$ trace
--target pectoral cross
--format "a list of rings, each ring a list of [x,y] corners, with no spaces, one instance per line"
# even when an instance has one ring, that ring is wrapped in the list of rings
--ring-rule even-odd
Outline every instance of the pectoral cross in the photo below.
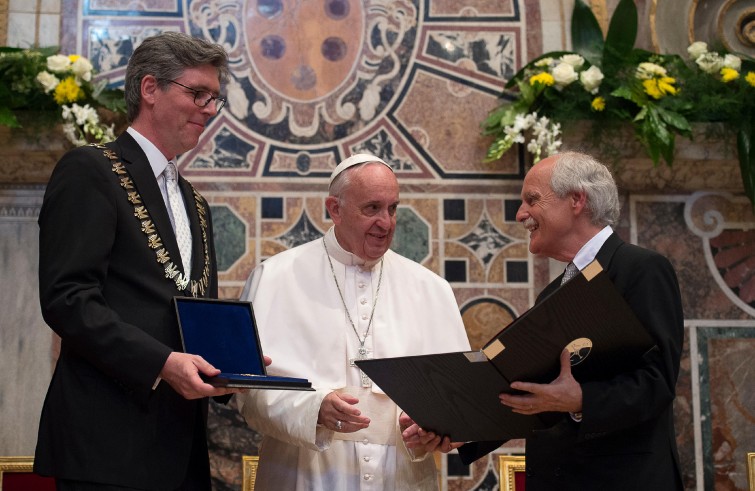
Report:
[[[358,368],[355,362],[356,360],[360,360],[373,359],[369,356],[369,350],[363,346],[358,347],[358,355],[354,358],[350,358],[349,361],[350,366]],[[360,370],[361,384],[363,388],[367,388],[371,387],[372,383],[368,376],[364,372]]]

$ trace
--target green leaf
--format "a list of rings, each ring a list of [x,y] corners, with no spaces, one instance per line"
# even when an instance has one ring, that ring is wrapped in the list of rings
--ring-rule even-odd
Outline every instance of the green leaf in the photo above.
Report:
[[[630,88],[623,84],[610,93],[611,96],[623,98],[628,100],[633,101],[632,92]]]
[[[16,117],[10,109],[6,107],[0,107],[0,124],[9,127],[14,128],[21,127]]]
[[[594,14],[588,5],[582,0],[575,0],[574,10],[573,8],[571,31],[573,49],[592,64],[600,67],[604,47],[603,34],[600,26]]]
[[[628,58],[633,49],[636,39],[637,34],[638,16],[636,7],[633,0],[620,0],[612,16],[607,33],[603,53],[603,62],[607,65],[616,65]]]
[[[646,122],[649,139],[654,140],[659,151],[668,165],[672,165],[673,159],[675,140],[675,134],[669,130],[660,115],[659,109],[655,106],[648,106]],[[655,164],[659,164],[656,159]]]
[[[508,106],[499,106],[490,112],[487,117],[482,123],[481,126],[483,129],[483,134],[490,134],[490,132],[495,131],[499,128],[502,115],[508,108]]]
[[[691,131],[691,128],[688,121],[684,116],[677,112],[663,109],[664,108],[657,108],[658,113],[663,121],[668,124],[680,131],[681,134],[689,135]]]
[[[125,113],[126,111],[126,107],[123,90],[105,90],[93,95],[94,100],[99,104],[114,112]]]
[[[648,111],[648,110],[647,106],[644,106],[633,119],[633,122],[637,122],[645,119],[647,115]]]
[[[658,166],[660,155],[660,144],[654,138],[652,130],[648,129],[651,126],[645,120],[638,130],[638,137],[645,147],[653,162],[654,166]]]
[[[662,145],[661,149],[663,154],[664,159],[668,166],[672,166],[674,157],[675,139],[673,133],[670,140],[666,144]]]

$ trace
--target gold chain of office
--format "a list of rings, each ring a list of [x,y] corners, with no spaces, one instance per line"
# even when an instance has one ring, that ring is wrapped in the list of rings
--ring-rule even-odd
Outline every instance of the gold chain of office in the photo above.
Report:
[[[171,259],[155,226],[147,209],[134,185],[132,178],[114,151],[102,145],[96,144],[89,144],[103,150],[104,156],[109,159],[112,165],[111,169],[119,178],[121,186],[126,193],[127,198],[134,208],[134,215],[140,222],[142,232],[146,235],[148,247],[155,251],[157,262],[164,268],[165,278],[174,282],[178,290],[184,292],[188,287],[192,297],[204,296],[210,282],[210,261],[207,230],[208,226],[207,213],[202,197],[190,183],[198,215],[203,247],[204,265],[201,277],[197,280],[190,280]]]

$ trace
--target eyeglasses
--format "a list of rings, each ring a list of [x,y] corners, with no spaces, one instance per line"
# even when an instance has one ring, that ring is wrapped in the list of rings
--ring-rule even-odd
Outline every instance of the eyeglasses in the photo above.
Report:
[[[213,96],[209,91],[197,90],[173,80],[166,80],[169,82],[180,86],[194,93],[194,104],[203,108],[208,106],[213,101],[215,101],[215,109],[218,113],[223,108],[226,102],[225,98]]]

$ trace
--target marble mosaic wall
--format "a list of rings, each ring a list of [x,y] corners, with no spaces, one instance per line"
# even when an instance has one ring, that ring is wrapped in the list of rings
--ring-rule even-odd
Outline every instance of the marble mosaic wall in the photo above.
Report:
[[[119,86],[129,55],[143,38],[163,30],[181,30],[222,43],[231,55],[233,77],[227,88],[228,106],[210,125],[196,149],[180,158],[179,169],[203,192],[212,208],[223,298],[236,298],[250,271],[266,257],[321,235],[330,225],[323,204],[329,172],[344,156],[361,151],[377,153],[392,164],[401,182],[401,204],[394,248],[451,281],[473,347],[479,347],[509,321],[531,306],[538,291],[564,266],[529,256],[525,231],[514,220],[524,168],[523,154],[512,153],[494,164],[481,163],[488,142],[479,135],[479,123],[494,104],[504,82],[530,58],[568,43],[566,19],[572,3],[560,0],[355,0],[261,1],[157,0],[137,4],[108,0],[61,0],[62,50],[88,56],[102,74]],[[755,375],[747,362],[755,346],[755,219],[742,193],[732,152],[704,143],[680,143],[676,169],[654,169],[637,148],[623,148],[616,169],[624,206],[618,231],[624,239],[668,254],[678,272],[683,294],[687,331],[675,412],[686,489],[747,489],[745,454],[755,450]],[[0,187],[0,227],[11,227],[13,234],[2,233],[1,250],[16,250],[18,240],[29,242],[21,261],[0,261],[2,297],[20,299],[7,307],[14,317],[0,316],[0,333],[19,332],[19,318],[36,327],[15,335],[24,340],[0,343],[0,360],[19,359],[49,372],[49,357],[31,357],[15,345],[33,343],[47,355],[55,346],[37,320],[25,321],[36,305],[33,214],[19,225],[15,205],[29,199],[14,186]],[[242,455],[256,454],[261,436],[248,429],[232,407],[211,405],[210,438],[215,490],[240,489]],[[497,454],[466,467],[452,454],[439,460],[443,489],[458,491],[494,489],[499,480]],[[0,381],[2,420],[21,418],[36,429],[36,418],[9,411],[9,384]],[[0,454],[29,453],[34,444],[32,432],[16,444],[1,438]],[[0,153],[0,164],[14,163],[11,181],[24,181],[16,164],[24,158],[6,147]],[[523,441],[510,442],[497,453],[524,453]],[[9,278],[23,277],[26,271],[29,288],[16,292]],[[570,136],[572,145],[584,144],[579,136]]]

